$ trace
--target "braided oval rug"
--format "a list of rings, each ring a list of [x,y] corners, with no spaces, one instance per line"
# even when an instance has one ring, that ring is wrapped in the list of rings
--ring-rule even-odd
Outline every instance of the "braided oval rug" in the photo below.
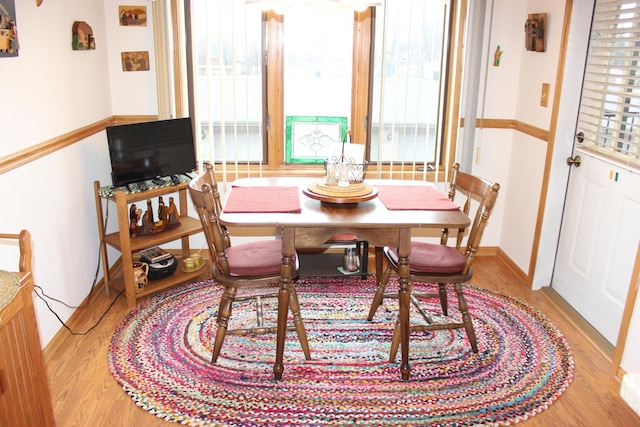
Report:
[[[518,300],[470,285],[465,290],[478,341],[479,353],[472,353],[463,330],[412,333],[410,343],[411,379],[402,382],[399,371],[399,354],[395,364],[387,361],[398,300],[385,300],[372,322],[365,321],[375,288],[374,278],[304,278],[299,281],[298,290],[312,357],[311,361],[305,360],[295,332],[288,332],[284,355],[285,368],[281,382],[273,379],[275,335],[227,336],[217,363],[210,365],[211,349],[215,334],[217,309],[221,288],[209,280],[171,289],[150,298],[132,310],[117,328],[109,347],[108,358],[111,373],[136,404],[160,418],[188,425],[239,426],[436,426],[509,425],[527,419],[548,408],[569,387],[573,374],[573,356],[565,338],[544,315]],[[247,302],[235,306],[232,321],[235,326],[255,322],[255,311]],[[274,299],[265,306],[265,320],[275,321],[277,304]],[[458,316],[456,299],[451,299],[449,316]],[[431,313],[440,313],[439,302],[428,306]],[[389,289],[398,289],[392,278]],[[412,311],[412,322],[419,322]]]

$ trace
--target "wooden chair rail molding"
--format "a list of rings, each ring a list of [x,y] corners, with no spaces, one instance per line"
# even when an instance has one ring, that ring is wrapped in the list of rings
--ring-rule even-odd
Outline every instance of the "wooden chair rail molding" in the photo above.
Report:
[[[156,120],[158,116],[112,116],[67,133],[0,158],[0,174],[4,173],[38,159],[73,144],[102,131],[107,127],[116,124],[124,124],[145,121]]]
[[[538,139],[548,142],[550,133],[549,131],[512,119],[486,119],[478,118],[476,121],[476,128],[495,129],[513,129]],[[466,122],[462,118],[459,126],[464,127]]]
[[[125,116],[112,116],[67,133],[0,158],[0,175],[73,144],[102,131],[108,126],[157,120],[159,116],[151,115],[129,115]],[[301,165],[297,164],[270,170],[262,170],[261,176],[316,176],[321,177],[325,172],[316,165]],[[236,168],[227,172],[227,178],[238,176],[256,176],[257,169],[240,163]],[[395,179],[411,179],[410,170],[395,170],[392,176],[389,175],[389,165],[384,165],[379,168],[384,176]],[[375,177],[375,169],[366,174],[367,179]],[[216,178],[224,182],[221,172],[216,174]],[[444,180],[444,172],[441,171],[438,181]],[[428,174],[429,180],[435,180],[432,171]],[[417,177],[423,172],[416,172]]]

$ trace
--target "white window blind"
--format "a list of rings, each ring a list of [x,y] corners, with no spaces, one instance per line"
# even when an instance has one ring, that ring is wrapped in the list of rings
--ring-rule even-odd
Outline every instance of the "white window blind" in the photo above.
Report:
[[[260,167],[264,158],[262,142],[262,83],[261,52],[261,14],[259,9],[247,8],[242,0],[224,1],[192,0],[192,35],[194,46],[194,75],[192,79],[194,87],[195,118],[198,141],[198,156],[200,161],[219,163],[226,177],[227,167],[231,164],[236,174],[241,164],[255,163]]]
[[[640,134],[638,130],[640,109],[640,3],[621,0],[598,0],[595,7],[588,57],[585,72],[581,107],[579,117],[578,131],[584,135],[584,141],[577,143],[578,148],[590,151],[610,159],[617,163],[636,169],[640,168]]]
[[[439,1],[407,0],[394,2],[388,1],[378,15],[375,53],[372,114],[371,160],[390,164],[388,175],[393,175],[394,165],[410,166],[408,174],[411,179],[426,179],[427,167],[439,167],[442,147],[441,131],[442,107],[442,91],[443,49],[447,49],[447,28],[449,1]]]

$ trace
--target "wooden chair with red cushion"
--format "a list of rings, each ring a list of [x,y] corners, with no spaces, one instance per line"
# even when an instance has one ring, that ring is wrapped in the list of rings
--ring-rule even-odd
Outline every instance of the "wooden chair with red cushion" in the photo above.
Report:
[[[463,292],[463,284],[469,281],[473,275],[472,264],[480,243],[485,227],[494,206],[500,186],[481,178],[459,171],[459,163],[453,164],[448,196],[453,202],[457,194],[465,195],[465,200],[462,209],[472,220],[467,236],[466,229],[458,230],[455,246],[448,246],[449,229],[443,229],[440,244],[412,241],[409,259],[410,300],[427,324],[411,324],[409,330],[414,331],[453,329],[464,328],[473,352],[477,353],[477,343],[471,317]],[[386,287],[393,271],[397,275],[398,263],[398,255],[395,247],[376,248],[376,270],[378,285],[367,319],[372,320],[378,308],[385,298],[398,298],[397,293],[386,293]],[[429,298],[438,298],[444,315],[448,317],[448,305],[447,284],[452,284],[456,295],[461,318],[444,323],[435,323],[427,311],[421,306],[420,301]],[[400,329],[397,321],[391,344],[390,361],[395,361],[400,339]],[[413,286],[415,282],[428,284],[438,283],[438,292],[428,293],[413,292]],[[467,239],[466,246],[461,250],[464,235]]]
[[[216,333],[211,363],[216,363],[226,335],[266,334],[276,332],[276,325],[268,326],[264,325],[262,302],[264,298],[277,298],[281,280],[282,241],[278,239],[257,241],[233,246],[227,229],[220,221],[222,206],[212,164],[207,164],[205,171],[189,183],[189,194],[197,209],[203,228],[212,262],[213,277],[216,283],[225,287],[220,302],[217,319],[218,329]],[[255,300],[257,316],[256,325],[250,328],[228,329],[234,302]],[[300,308],[295,286],[290,293],[290,306],[295,325],[286,329],[296,331],[306,359],[310,361],[310,353],[306,333],[300,312]],[[294,279],[298,274],[298,259],[294,256]]]

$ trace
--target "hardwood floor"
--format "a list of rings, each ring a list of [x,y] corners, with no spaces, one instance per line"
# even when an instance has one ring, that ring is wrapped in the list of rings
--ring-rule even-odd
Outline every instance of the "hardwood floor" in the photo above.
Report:
[[[610,374],[610,361],[606,353],[595,346],[593,340],[576,327],[577,323],[566,315],[545,291],[532,292],[523,285],[517,283],[518,277],[507,264],[494,257],[477,257],[472,283],[516,297],[545,313],[566,336],[574,354],[575,362],[574,380],[566,392],[546,410],[530,419],[517,424],[527,427],[568,426],[626,427],[640,426],[640,419],[619,396],[620,382]],[[169,424],[138,407],[134,403],[113,379],[107,366],[107,352],[110,339],[121,320],[128,311],[124,297],[120,296],[112,308],[95,328],[85,336],[74,336],[66,332],[56,337],[45,351],[45,358],[47,366],[56,422],[59,427],[74,426],[91,427],[112,426],[164,426]],[[99,290],[92,297],[88,308],[78,310],[69,323],[74,331],[85,331],[95,324],[116,295]]]

